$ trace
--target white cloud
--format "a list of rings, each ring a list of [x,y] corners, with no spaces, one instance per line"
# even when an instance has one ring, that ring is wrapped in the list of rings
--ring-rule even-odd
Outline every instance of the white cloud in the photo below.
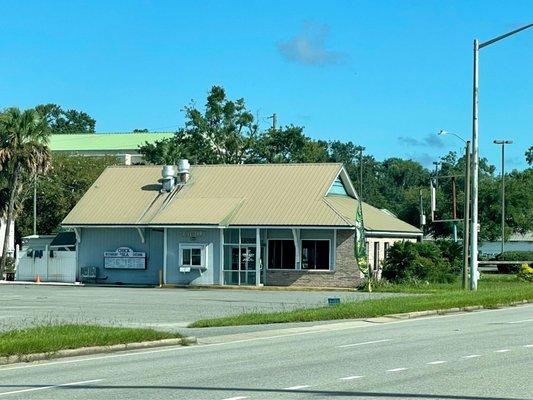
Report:
[[[298,63],[311,66],[316,66],[337,65],[346,62],[347,58],[346,54],[336,51],[327,48],[326,40],[330,30],[328,25],[310,22],[306,22],[301,33],[286,41],[279,42],[277,46],[280,53],[287,61]]]

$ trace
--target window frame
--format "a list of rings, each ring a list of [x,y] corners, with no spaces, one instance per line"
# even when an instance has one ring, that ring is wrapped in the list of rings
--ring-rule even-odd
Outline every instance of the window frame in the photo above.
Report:
[[[331,258],[332,252],[331,239],[327,238],[307,238],[305,239],[300,239],[300,248],[301,252],[300,259],[300,267],[302,271],[331,271],[332,262]],[[315,242],[320,241],[328,242],[328,267],[326,268],[303,268],[303,242],[306,241],[311,241]]]
[[[267,241],[267,247],[266,245],[267,251],[266,268],[267,270],[278,271],[297,271],[299,270],[296,262],[296,258],[295,256],[294,263],[294,268],[271,268],[269,267],[271,254],[270,253],[270,242],[273,241],[288,241],[292,242],[293,246],[295,247],[294,250],[296,256],[296,246],[294,246],[294,241],[291,237],[291,239],[285,238],[268,238]]]
[[[195,269],[207,269],[207,252],[208,246],[207,244],[193,243],[180,243],[178,247],[179,257],[179,267],[190,268]],[[201,261],[201,265],[189,264],[183,264],[183,250],[191,250],[191,263],[192,261],[192,250],[196,250],[200,249]]]

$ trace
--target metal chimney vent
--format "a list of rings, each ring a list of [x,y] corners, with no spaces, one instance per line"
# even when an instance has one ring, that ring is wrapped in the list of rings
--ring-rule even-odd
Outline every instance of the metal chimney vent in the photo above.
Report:
[[[162,171],[162,181],[163,191],[170,192],[173,190],[175,182],[175,173],[176,175],[175,169],[173,165],[164,165]]]
[[[187,182],[189,178],[189,173],[190,165],[188,160],[186,159],[180,159],[178,163],[178,171],[181,183],[183,184]]]

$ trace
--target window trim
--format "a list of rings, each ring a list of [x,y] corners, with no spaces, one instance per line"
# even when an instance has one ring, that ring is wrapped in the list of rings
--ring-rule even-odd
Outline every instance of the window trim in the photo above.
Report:
[[[195,269],[207,269],[207,259],[208,245],[204,243],[180,243],[178,249],[179,247],[178,254],[179,258],[178,267],[182,268],[180,267]],[[200,249],[201,253],[201,265],[187,265],[183,264],[183,250],[187,249]]]

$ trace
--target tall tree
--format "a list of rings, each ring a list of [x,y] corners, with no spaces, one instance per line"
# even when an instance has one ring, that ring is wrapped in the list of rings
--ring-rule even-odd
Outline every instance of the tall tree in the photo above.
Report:
[[[21,111],[17,108],[9,108],[0,114],[0,170],[5,172],[8,182],[8,199],[7,210],[4,210],[6,217],[6,232],[9,232],[11,224],[14,218],[15,202],[20,189],[20,184],[23,173],[32,175],[45,172],[50,167],[51,154],[47,144],[49,133],[46,123],[35,109]],[[6,264],[8,240],[4,240],[2,256],[0,263],[0,276],[3,272]]]
[[[213,86],[207,97],[207,102],[203,111],[198,109],[193,103],[185,108],[185,127],[177,130],[175,140],[167,140],[162,144],[140,146],[139,150],[149,162],[158,161],[162,159],[168,161],[168,156],[178,156],[187,158],[194,163],[202,164],[229,163],[241,163],[245,162],[258,129],[253,116],[246,108],[243,98],[233,101],[228,99],[225,90],[219,86]],[[160,150],[164,155],[160,154]]]
[[[529,165],[533,165],[533,146],[530,146],[526,152],[525,151],[526,160]]]
[[[50,129],[51,133],[56,134],[89,133],[94,133],[96,121],[86,113],[82,111],[78,111],[73,109],[64,110],[58,105],[49,103],[36,106],[35,109],[46,123]]]

